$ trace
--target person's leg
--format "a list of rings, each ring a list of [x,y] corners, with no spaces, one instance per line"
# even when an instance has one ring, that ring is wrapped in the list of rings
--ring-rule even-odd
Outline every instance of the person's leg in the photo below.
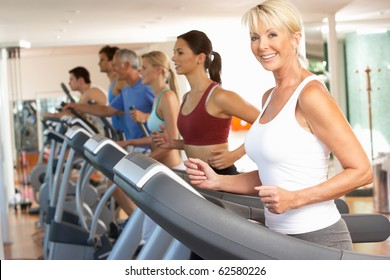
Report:
[[[116,202],[123,211],[130,217],[132,213],[136,208],[137,207],[133,201],[119,188],[116,188],[116,189],[113,194],[113,196]],[[109,182],[109,184],[112,184],[112,182]]]

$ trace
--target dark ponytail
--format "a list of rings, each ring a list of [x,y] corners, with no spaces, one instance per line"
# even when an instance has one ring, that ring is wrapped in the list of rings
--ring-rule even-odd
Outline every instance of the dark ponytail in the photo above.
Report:
[[[222,84],[221,77],[221,72],[222,66],[221,57],[219,53],[213,51],[212,53],[212,57],[210,59],[210,64],[208,68],[209,74],[211,79],[216,82],[220,84]]]

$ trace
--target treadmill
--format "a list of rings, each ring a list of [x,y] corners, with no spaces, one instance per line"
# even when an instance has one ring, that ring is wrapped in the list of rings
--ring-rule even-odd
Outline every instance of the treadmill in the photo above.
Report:
[[[224,259],[305,260],[319,259],[328,260],[363,260],[390,259],[386,256],[365,254],[321,246],[275,232],[254,221],[259,213],[255,211],[253,207],[226,201],[214,197],[206,199],[207,194],[202,194],[194,188],[169,168],[150,158],[141,154],[131,153],[119,161],[114,167],[114,181],[137,205],[144,212],[172,236],[198,255],[204,259],[215,259],[220,260]],[[390,230],[390,222],[384,217],[387,221],[383,230],[388,237]]]

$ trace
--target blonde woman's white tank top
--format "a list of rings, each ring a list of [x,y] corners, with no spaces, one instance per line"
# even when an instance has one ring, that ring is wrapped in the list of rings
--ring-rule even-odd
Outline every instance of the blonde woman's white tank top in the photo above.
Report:
[[[245,142],[245,148],[248,155],[257,165],[260,179],[263,185],[274,185],[292,191],[298,190],[316,185],[326,180],[328,173],[329,150],[317,137],[301,127],[296,119],[295,114],[298,98],[304,86],[311,81],[318,79],[314,74],[304,80],[297,88],[282,109],[274,119],[264,124],[259,123],[260,115],[248,132]],[[329,226],[337,222],[341,217],[333,200],[325,202],[313,204],[289,211],[282,214],[274,214],[265,209],[266,225],[271,229],[286,234],[299,234],[318,230]],[[262,111],[263,113],[271,98],[272,92],[266,102]]]

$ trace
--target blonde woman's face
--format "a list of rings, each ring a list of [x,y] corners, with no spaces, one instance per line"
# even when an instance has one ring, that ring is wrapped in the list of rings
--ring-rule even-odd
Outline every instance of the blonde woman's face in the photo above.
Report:
[[[158,67],[153,66],[149,61],[148,59],[144,58],[142,58],[142,67],[140,73],[143,79],[143,83],[149,85],[158,78]]]
[[[266,26],[259,22],[256,29],[251,31],[250,35],[251,45],[251,49],[256,58],[266,70],[274,71],[289,63],[291,59],[297,59],[295,47],[290,33],[284,29],[271,26],[271,27]]]

